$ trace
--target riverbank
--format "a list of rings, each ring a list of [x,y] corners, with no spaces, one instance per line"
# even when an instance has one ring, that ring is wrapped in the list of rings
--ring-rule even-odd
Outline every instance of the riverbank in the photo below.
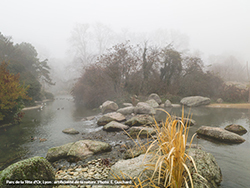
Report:
[[[250,109],[250,103],[213,103],[215,104],[210,104],[205,106],[205,107],[212,108],[231,108],[246,109]]]
[[[43,108],[43,103],[54,101],[51,99],[45,99],[45,100],[37,102],[38,103],[40,103],[40,105],[39,105],[28,107],[23,108],[22,111],[32,110],[41,108],[42,106]]]

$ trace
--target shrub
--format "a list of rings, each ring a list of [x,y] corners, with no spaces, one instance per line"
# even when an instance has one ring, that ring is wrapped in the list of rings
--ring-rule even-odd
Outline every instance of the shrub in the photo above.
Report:
[[[244,89],[240,89],[233,85],[224,85],[223,90],[221,94],[221,98],[226,102],[247,102],[248,100],[249,91]]]
[[[115,96],[114,88],[112,86],[112,81],[107,75],[105,72],[105,69],[95,65],[92,65],[85,69],[85,70],[84,74],[80,77],[78,81],[73,88],[72,93],[73,96],[75,100],[79,104],[83,104],[88,107],[96,107],[103,103],[106,100],[113,99]]]

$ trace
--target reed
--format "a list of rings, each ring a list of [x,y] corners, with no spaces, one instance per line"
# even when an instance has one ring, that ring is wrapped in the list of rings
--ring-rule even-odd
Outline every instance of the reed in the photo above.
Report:
[[[145,154],[144,161],[147,155],[151,156],[149,161],[146,161],[145,170],[150,170],[153,172],[151,177],[146,180],[140,180],[140,176],[135,179],[133,187],[167,187],[172,188],[189,187],[189,184],[193,188],[193,183],[191,174],[186,164],[187,159],[191,160],[197,173],[197,169],[194,161],[192,157],[187,154],[186,148],[189,130],[189,126],[188,123],[184,124],[183,122],[184,114],[184,108],[182,111],[182,121],[178,120],[172,119],[169,113],[161,109],[158,109],[164,111],[167,115],[166,121],[159,124],[155,121],[153,126],[156,131],[156,136],[145,144],[147,148],[145,152],[145,147],[139,146],[144,149]],[[191,139],[189,147],[191,147],[192,142],[195,135],[193,135]],[[118,179],[122,177],[117,176],[113,176]]]
[[[195,163],[191,156],[190,157],[186,151],[186,147],[189,130],[189,126],[188,123],[184,124],[183,122],[184,114],[184,108],[182,111],[182,120],[176,120],[172,119],[169,113],[163,110],[167,115],[166,121],[161,124],[161,127],[155,120],[155,124],[153,126],[157,132],[157,136],[155,140],[151,143],[147,150],[146,154],[153,154],[152,160],[150,161],[154,163],[148,164],[149,169],[153,169],[154,171],[152,175],[151,179],[155,180],[154,183],[161,187],[165,187],[178,188],[184,186],[188,187],[188,178],[192,188],[193,186],[192,177],[188,168],[186,165],[186,160],[188,159]],[[157,149],[152,152],[150,148],[157,146]],[[195,135],[194,134],[190,142],[190,147],[192,143],[193,139]],[[194,163],[195,169],[196,167]]]

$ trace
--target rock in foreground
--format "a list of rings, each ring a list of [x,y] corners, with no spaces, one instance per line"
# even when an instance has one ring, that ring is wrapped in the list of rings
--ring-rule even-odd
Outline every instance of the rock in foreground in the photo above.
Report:
[[[109,151],[111,151],[111,146],[107,143],[99,141],[89,140],[81,140],[73,143],[69,143],[61,146],[50,148],[47,153],[46,158],[48,161],[52,162],[56,161],[60,159],[67,159],[70,161],[77,161],[82,160],[97,153]]]
[[[245,141],[245,139],[238,135],[238,134],[230,132],[221,128],[217,127],[214,127],[202,126],[196,131],[198,135],[204,136],[215,139],[219,141],[230,143],[241,143]]]
[[[181,100],[180,103],[186,106],[191,107],[195,107],[199,106],[206,105],[210,104],[211,101],[210,98],[206,97],[198,96],[193,96],[189,97],[186,97]]]
[[[203,176],[204,179],[200,179],[195,173],[193,165],[190,161],[187,161],[186,163],[188,167],[191,172],[195,188],[217,188],[220,183],[222,180],[222,176],[221,171],[212,154],[206,152],[199,149],[194,149],[192,148],[188,150],[190,155],[192,156],[196,164],[197,168],[199,174]],[[121,160],[114,164],[111,168],[111,172],[116,175],[118,175],[121,179],[124,175],[126,179],[130,179],[130,177],[135,178],[136,178],[141,174],[140,178],[141,182],[148,180],[148,177],[151,177],[153,173],[153,170],[143,170],[147,167],[146,165],[148,161],[152,158],[152,155],[147,155],[143,154],[139,156],[134,158],[125,160]],[[155,162],[149,162],[152,164]],[[112,176],[109,177],[112,178]],[[153,177],[156,178],[158,177]],[[143,182],[146,183],[148,182]]]
[[[212,188],[217,188],[220,184],[222,180],[222,174],[220,169],[213,155],[204,151],[203,150],[191,148],[187,150],[189,155],[192,156],[195,162],[197,168],[198,174],[205,178],[208,181],[205,181],[201,178],[195,174],[195,169],[191,161],[187,160],[187,162],[186,163],[192,175],[193,180],[193,184],[195,188],[205,187]]]
[[[37,156],[35,157],[20,161],[11,165],[2,171],[0,173],[0,187],[6,187],[6,180],[12,181],[16,180],[20,181],[21,180],[32,180],[30,181],[38,180],[43,181],[41,180],[48,181],[53,181],[55,178],[55,174],[54,170],[52,166],[47,160],[42,157]],[[53,187],[53,185],[46,185],[48,186],[36,184],[38,185],[36,185],[24,184],[26,185],[15,184],[11,184],[10,188],[11,187],[19,187],[26,188],[31,187],[31,186],[35,188],[45,187]]]

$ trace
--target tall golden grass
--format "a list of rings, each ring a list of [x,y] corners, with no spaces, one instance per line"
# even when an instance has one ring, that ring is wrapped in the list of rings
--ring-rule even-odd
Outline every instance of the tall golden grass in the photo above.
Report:
[[[191,160],[197,173],[197,169],[194,161],[192,157],[187,154],[186,148],[189,130],[189,126],[188,123],[184,124],[183,122],[184,114],[184,108],[182,111],[182,121],[178,120],[172,119],[170,114],[166,110],[158,109],[164,111],[167,115],[166,121],[165,121],[160,124],[158,124],[156,120],[153,126],[156,131],[156,136],[147,143],[146,142],[147,148],[145,151],[145,146],[139,146],[144,150],[145,154],[144,160],[147,155],[151,155],[150,160],[146,162],[145,170],[150,170],[153,172],[151,177],[146,180],[140,180],[140,176],[135,179],[133,187],[167,187],[172,188],[189,187],[189,184],[193,188],[193,183],[191,174],[186,164],[187,159]],[[189,147],[191,147],[192,142],[195,135],[193,135],[191,139]],[[121,177],[114,175],[115,179],[121,179]],[[125,174],[121,175],[124,177]],[[139,134],[137,138],[139,139]]]

